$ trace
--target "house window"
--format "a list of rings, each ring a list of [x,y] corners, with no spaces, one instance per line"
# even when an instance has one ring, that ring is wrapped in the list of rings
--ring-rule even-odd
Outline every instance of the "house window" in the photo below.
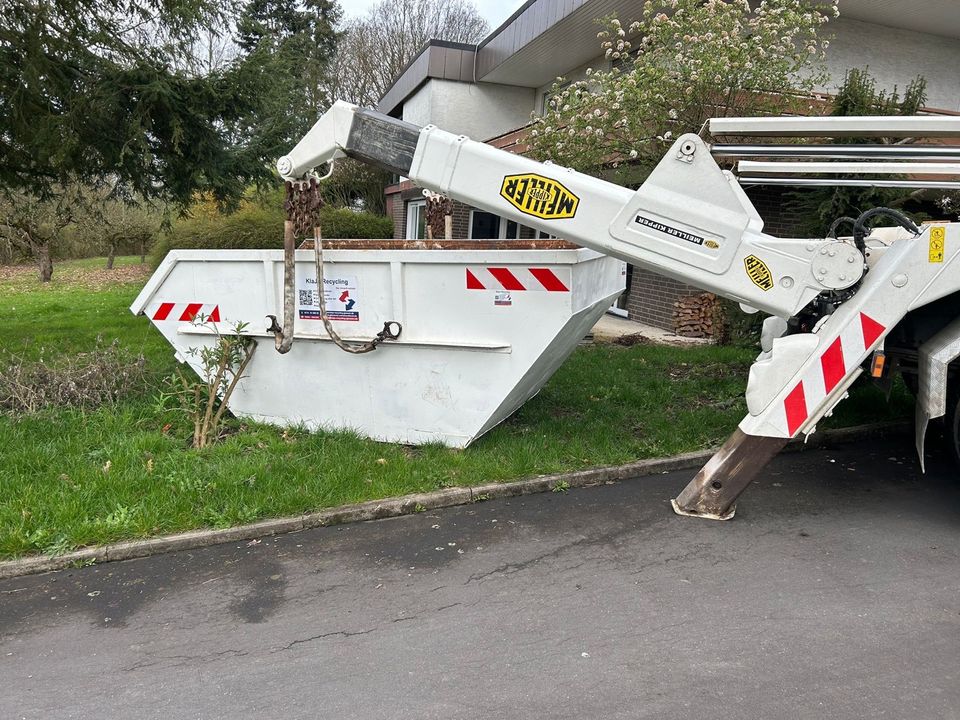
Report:
[[[552,89],[545,92],[542,97],[541,111],[541,115],[545,115],[550,109],[550,99],[561,92],[572,83],[568,81],[562,84],[555,89]]]
[[[406,239],[419,240],[426,238],[425,227],[425,200],[412,201],[407,203],[406,224]]]
[[[471,209],[468,239],[519,239],[521,230],[524,226],[516,222],[485,211]]]
[[[624,73],[629,72],[633,70],[635,61],[640,52],[639,49],[628,53],[624,54],[619,58],[611,61],[611,69]]]
[[[477,210],[471,210],[470,214],[469,239],[496,239],[500,237],[500,232],[501,218],[494,214],[488,212]]]

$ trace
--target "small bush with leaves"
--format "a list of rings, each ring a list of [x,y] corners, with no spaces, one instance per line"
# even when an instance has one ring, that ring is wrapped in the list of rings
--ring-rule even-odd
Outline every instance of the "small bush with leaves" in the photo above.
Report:
[[[203,448],[220,438],[222,422],[231,396],[253,356],[256,348],[255,342],[251,337],[243,335],[247,323],[236,323],[232,334],[221,333],[217,323],[200,314],[193,320],[193,324],[208,327],[216,337],[213,344],[191,348],[187,353],[200,362],[202,377],[198,378],[179,369],[167,381],[167,390],[162,392],[159,398],[160,405],[166,407],[173,406],[187,415],[193,424],[192,444],[194,448]]]
[[[113,404],[122,399],[148,392],[148,376],[143,355],[135,355],[122,348],[116,340],[108,344],[98,337],[95,348],[90,352],[48,363],[43,360],[28,362],[14,355],[0,374],[0,412],[16,415],[33,413],[48,407],[71,407],[90,409]]]

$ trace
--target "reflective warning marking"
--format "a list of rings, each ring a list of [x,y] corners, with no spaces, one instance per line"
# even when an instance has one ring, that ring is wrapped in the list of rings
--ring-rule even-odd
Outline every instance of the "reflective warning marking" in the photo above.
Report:
[[[886,330],[883,325],[861,312],[858,321],[850,322],[820,356],[819,362],[812,364],[784,400],[784,407],[787,429],[791,436],[795,435],[809,419],[811,409],[816,410],[850,373],[858,367],[866,355],[870,352]]]
[[[218,304],[205,303],[178,303],[164,302],[157,305],[148,315],[151,319],[158,322],[164,321],[192,322],[199,317],[214,322],[221,322]]]
[[[539,291],[554,292],[569,292],[569,281],[563,271],[540,267],[468,267],[466,271],[466,289],[473,290]]]

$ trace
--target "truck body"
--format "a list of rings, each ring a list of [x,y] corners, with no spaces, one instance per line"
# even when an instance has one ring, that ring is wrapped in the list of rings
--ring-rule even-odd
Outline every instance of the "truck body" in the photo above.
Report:
[[[960,354],[960,223],[943,222],[917,227],[899,213],[879,208],[856,219],[853,236],[789,239],[764,234],[762,221],[733,172],[721,169],[715,156],[776,155],[760,146],[712,146],[696,133],[680,136],[636,192],[567,168],[512,154],[432,126],[422,128],[347,103],[336,103],[277,167],[287,181],[300,182],[316,169],[346,156],[377,165],[430,190],[738,302],[746,311],[767,313],[759,357],[750,369],[746,393],[748,412],[731,438],[673,503],[679,513],[715,518],[732,518],[736,498],[789,439],[814,432],[818,422],[846,397],[850,386],[865,372],[883,380],[899,370],[917,393],[917,446],[923,463],[925,431],[931,422],[944,417],[952,450],[960,459],[960,394],[957,359]],[[713,135],[845,137],[960,137],[960,118],[918,117],[905,118],[727,118],[711,122]],[[930,160],[932,147],[891,149],[882,157],[874,154],[867,159],[895,159],[896,167],[876,165],[877,173],[930,173],[929,163],[910,165],[911,158]],[[857,157],[852,145],[842,145],[844,155],[795,145],[782,147],[785,158],[810,157],[818,160]],[[910,184],[887,178],[858,181],[812,178],[794,184]],[[744,162],[744,173],[784,172],[783,163]],[[937,146],[935,161],[957,160],[960,150]],[[914,185],[950,188],[958,183],[910,180]],[[893,218],[895,226],[870,229],[875,217]],[[836,172],[869,172],[871,168],[837,165]],[[820,163],[815,172],[831,172]]]

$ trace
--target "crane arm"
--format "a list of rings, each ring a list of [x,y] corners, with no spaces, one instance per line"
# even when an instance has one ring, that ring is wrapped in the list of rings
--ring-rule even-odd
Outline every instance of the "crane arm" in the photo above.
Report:
[[[720,170],[702,139],[692,133],[679,138],[637,192],[567,168],[535,161],[431,126],[422,128],[348,103],[337,102],[290,153],[278,161],[280,176],[293,181],[314,168],[344,156],[374,164],[460,201],[783,318],[794,316],[824,290],[841,290],[855,285],[863,275],[864,259],[854,246],[829,240],[794,241],[775,238],[762,232],[763,222],[731,173]],[[813,270],[812,261],[825,246],[842,256]]]

